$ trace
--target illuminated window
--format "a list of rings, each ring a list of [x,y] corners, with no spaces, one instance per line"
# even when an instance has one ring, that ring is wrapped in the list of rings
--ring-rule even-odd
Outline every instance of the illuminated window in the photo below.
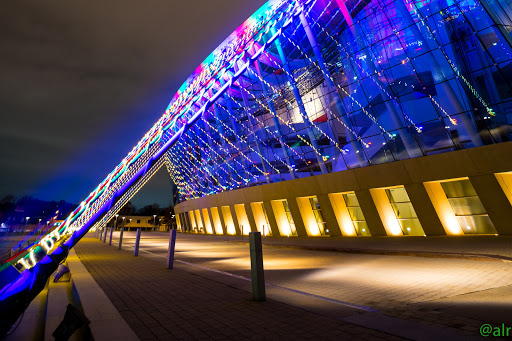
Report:
[[[441,182],[442,187],[464,234],[495,234],[496,231],[489,217],[469,179],[463,179],[451,181]]]
[[[207,234],[213,234],[213,231],[208,212],[209,211],[205,208],[201,209],[204,220],[205,226],[205,227]]]
[[[503,173],[496,173],[495,175],[501,187],[509,201],[512,205],[512,172],[505,172]]]
[[[234,207],[235,212],[238,222],[241,234],[244,235],[248,235],[251,231],[251,229],[247,215],[244,204],[235,204]]]
[[[290,227],[291,235],[296,236],[297,236],[297,232],[295,226],[292,215],[291,214],[287,200],[283,200],[282,202],[281,200],[286,216],[286,217]]]
[[[194,212],[192,211],[188,211],[189,219],[191,225],[191,229],[195,232],[197,233],[197,226],[195,221]]]
[[[297,236],[297,232],[295,226],[293,218],[290,212],[289,206],[287,200],[272,200],[271,204],[279,231],[282,236]]]
[[[195,214],[196,224],[198,232],[204,233],[205,232],[204,229],[200,213],[199,209],[194,211]]]
[[[272,233],[268,219],[267,213],[264,206],[263,202],[252,202],[254,203],[250,203],[251,209],[257,226],[257,230],[261,232],[263,236],[267,236],[272,235]]]
[[[182,214],[176,214],[175,216],[176,218],[177,228],[180,232],[182,229],[180,215]]]
[[[212,215],[212,219],[214,224],[215,233],[219,235],[221,235],[224,233],[220,218],[220,214],[218,208],[216,207],[211,207],[210,210]]]
[[[272,229],[270,228],[270,224],[268,218],[267,213],[263,204],[264,203],[261,203],[261,207],[264,215],[266,224],[266,228],[263,228],[263,235],[267,235],[272,236]]]
[[[424,235],[424,232],[419,221],[405,189],[402,185],[401,187],[389,188],[385,189],[388,199],[395,214],[395,216],[402,230],[403,235]]]
[[[224,220],[226,227],[227,234],[231,235],[235,235],[236,234],[236,230],[234,224],[234,223],[229,206],[221,206],[221,209]]]
[[[348,193],[343,193],[343,198],[353,224],[355,230],[358,236],[369,236],[370,234],[366,221],[358,201],[356,196],[354,192]]]
[[[321,235],[323,236],[325,235],[329,235],[329,230],[325,228],[325,222],[323,217],[321,211],[320,205],[317,197],[315,196],[309,198],[309,202],[319,230]]]

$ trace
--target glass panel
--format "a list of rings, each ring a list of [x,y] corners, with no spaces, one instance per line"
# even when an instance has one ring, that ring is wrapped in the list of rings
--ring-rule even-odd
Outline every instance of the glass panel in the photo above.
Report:
[[[465,234],[495,234],[496,231],[488,215],[478,215],[474,216],[461,216],[457,217],[458,220]]]
[[[357,198],[354,192],[349,193],[344,193],[342,194],[349,214],[353,223],[357,236],[363,236],[370,235],[370,233],[365,220],[362,210],[359,205]]]
[[[436,1],[368,0],[363,1],[344,1],[343,13],[338,1],[318,1],[308,3],[305,8],[318,48],[314,51],[300,22],[295,21],[285,29],[279,43],[282,53],[278,52],[277,41],[267,45],[256,63],[249,63],[246,71],[205,114],[205,119],[198,123],[170,150],[177,175],[184,178],[179,190],[179,202],[223,191],[265,183],[268,174],[272,182],[291,179],[286,162],[295,168],[297,178],[320,174],[322,170],[318,157],[329,172],[435,154],[512,140],[512,88],[508,80],[512,78],[511,47],[503,35],[511,33],[512,13],[509,1]],[[467,180],[443,184],[447,197],[452,198],[477,196]],[[189,107],[177,120],[164,136],[164,141],[181,129],[197,109]],[[183,91],[176,108],[190,101],[192,94],[201,92],[200,77],[186,83],[194,87]],[[403,189],[393,189],[388,192],[390,203],[410,202]],[[261,47],[273,32],[248,37],[249,45],[255,38]],[[279,30],[288,17],[276,12],[273,31]],[[359,207],[353,194],[343,195],[348,207]],[[323,55],[327,65],[320,71],[318,51]],[[239,65],[245,63],[253,52],[240,56]],[[325,80],[331,78],[338,93]],[[346,23],[346,13],[350,14],[353,23]],[[305,109],[310,123],[300,113]],[[287,6],[277,7],[275,11],[284,11]],[[182,224],[193,224],[189,217]]]
[[[267,213],[265,209],[264,205],[262,202],[258,204],[261,205],[262,212],[263,212],[266,224],[266,228],[264,232],[265,232],[264,234],[271,236],[272,236],[272,229],[270,228],[270,224],[268,218]]]
[[[475,196],[476,197],[456,198],[450,198],[448,199],[452,207],[454,212],[458,216],[467,215],[471,215],[486,214],[487,213],[481,202],[479,198]]]
[[[355,194],[356,193],[346,193],[342,195],[344,196],[343,197],[347,207],[358,207],[359,205],[359,203]]]
[[[473,187],[469,179],[465,179],[440,183],[443,189],[464,233],[467,234],[494,234],[496,231]]]
[[[293,219],[293,218],[289,209],[289,206],[287,200],[283,200],[282,202],[289,224],[292,235],[296,236],[297,234],[297,233]]]
[[[390,203],[396,203],[409,202],[410,200],[408,196],[404,187],[402,186],[403,187],[396,188],[392,188],[386,189],[386,192],[388,196]]]
[[[370,236],[370,233],[366,222],[364,221],[353,221],[354,227],[358,236]]]
[[[462,197],[475,196],[477,195],[469,179],[460,180],[445,182],[441,182],[441,185],[445,193],[448,198],[453,198]]]
[[[327,230],[325,227],[325,223],[323,222],[318,222],[318,226],[321,234],[322,236],[327,235],[329,235],[330,232],[328,228]]]
[[[401,227],[404,235],[424,235],[424,232],[418,219],[414,209],[405,189],[402,185],[401,187],[393,188],[386,189],[386,193],[390,202],[390,204]]]
[[[402,228],[403,234],[406,235],[424,235],[424,232],[418,219],[417,218],[415,219],[400,219],[399,222]]]
[[[365,221],[365,218],[362,211],[360,207],[347,207],[348,210],[352,221]]]
[[[319,229],[321,235],[327,235],[329,234],[329,230],[325,228],[325,222],[321,212],[320,205],[317,196],[309,198],[309,200],[313,213]]]
[[[319,223],[323,223],[323,218],[319,210],[315,210],[313,211],[316,221]]]
[[[309,198],[310,202],[314,211],[316,209],[318,210],[320,209],[320,205],[318,201],[317,197],[311,197],[313,198]]]
[[[290,212],[286,212],[286,215],[289,222],[293,220],[292,219]]]
[[[415,213],[415,211],[411,203],[407,203],[392,203],[391,205],[394,211],[397,218],[415,218],[417,217]]]

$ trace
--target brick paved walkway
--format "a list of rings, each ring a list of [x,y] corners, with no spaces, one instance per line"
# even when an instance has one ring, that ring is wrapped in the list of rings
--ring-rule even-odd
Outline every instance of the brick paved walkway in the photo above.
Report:
[[[267,283],[322,296],[328,298],[379,309],[382,314],[413,322],[474,336],[479,334],[479,327],[485,323],[499,325],[503,323],[512,324],[512,275],[509,262],[491,258],[421,257],[320,252],[300,247],[280,247],[264,245],[265,276]],[[179,234],[177,241],[177,259],[239,276],[250,277],[247,238]],[[451,253],[461,253],[472,244],[474,252],[501,252],[512,239],[506,238],[470,238],[460,242],[444,239],[445,243],[452,243]],[[162,260],[167,256],[168,233],[147,233],[142,235],[141,255]],[[434,244],[413,239],[414,244],[408,244],[404,238],[406,247],[419,246],[428,251],[435,251]],[[134,233],[129,231],[125,235],[123,247],[133,249]],[[376,243],[366,239],[369,244],[363,244],[364,240],[356,242],[359,246],[386,246],[387,241]],[[312,240],[308,244],[315,243],[319,246],[332,244],[332,238]],[[308,241],[290,240],[287,245],[300,244]],[[491,248],[490,242],[496,243],[496,249]],[[201,276],[210,277],[206,271]],[[363,326],[374,326],[365,322]],[[117,235],[113,234],[117,245]],[[225,282],[225,278],[218,281]]]
[[[289,305],[270,300],[264,303],[252,302],[250,293],[179,269],[167,270],[162,263],[143,257],[133,257],[131,252],[107,246],[92,238],[84,238],[75,248],[80,259],[123,317],[142,340],[168,340],[172,339],[189,340],[258,340],[262,339],[289,340],[365,340],[370,339],[397,340],[401,339],[394,336],[348,323],[331,317],[324,316]]]
[[[419,256],[431,258],[441,258],[490,259],[505,260],[512,261],[512,236],[467,235],[463,236],[440,236],[418,237],[414,236],[400,237],[359,237],[355,238],[349,237],[337,237],[323,238],[301,237],[288,238],[284,237],[273,237],[263,238],[263,244],[268,245],[289,247],[314,250],[327,250],[348,253],[364,254],[405,255]],[[231,242],[244,239],[239,237],[233,236],[201,235],[201,238]],[[154,235],[167,235],[168,233],[158,233]],[[181,234],[185,236],[194,234]]]

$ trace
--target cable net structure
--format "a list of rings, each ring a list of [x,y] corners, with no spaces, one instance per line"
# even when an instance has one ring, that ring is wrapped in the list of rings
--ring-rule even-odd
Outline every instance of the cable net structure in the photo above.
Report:
[[[512,63],[512,11],[509,2],[501,0],[270,0],[234,32],[197,68],[176,93],[162,116],[122,161],[59,227],[2,265],[0,269],[5,285],[0,293],[0,303],[26,289],[28,280],[45,266],[65,258],[67,251],[87,232],[104,226],[161,166],[165,165],[178,189],[179,202],[230,190],[357,168],[512,140]]]

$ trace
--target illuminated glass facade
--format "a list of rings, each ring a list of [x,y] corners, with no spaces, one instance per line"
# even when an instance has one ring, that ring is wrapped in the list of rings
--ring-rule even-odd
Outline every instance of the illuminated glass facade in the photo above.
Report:
[[[190,76],[175,95],[161,117],[128,154],[62,223],[40,240],[2,264],[0,280],[13,283],[3,301],[36,283],[44,283],[73,246],[89,231],[104,227],[164,164],[178,187],[177,224],[183,232],[237,235],[259,230],[265,236],[417,236],[474,234],[511,235],[512,174],[508,156],[512,149],[512,134],[512,10],[508,0],[270,0],[225,40]],[[246,188],[228,195],[208,196],[238,188]],[[450,155],[432,155],[482,146]],[[37,270],[19,275],[18,270],[33,268]],[[247,188],[271,183],[265,187]]]
[[[176,132],[211,98],[215,99],[201,117],[167,153],[172,163],[171,174],[179,187],[181,200],[200,197],[227,190],[339,171],[507,141],[511,140],[512,106],[512,77],[510,24],[512,11],[507,1],[366,1],[319,0],[306,2],[281,1],[273,3],[274,12],[267,11],[268,20],[233,48],[233,41],[224,46],[225,67],[220,67],[212,82],[197,90],[196,102],[182,111],[171,131]]]
[[[87,231],[104,226],[164,164],[179,189],[178,202],[235,189],[355,169],[441,153],[511,141],[512,101],[511,81],[512,77],[512,11],[508,0],[410,0],[270,0],[236,30],[198,66],[174,96],[162,116],[129,153],[59,226],[36,244],[27,247],[22,258],[10,260],[19,268],[30,268],[51,251],[63,236],[67,237],[66,246],[72,247]],[[425,179],[424,185],[447,234],[488,233],[501,229],[494,221],[507,221],[492,210],[479,209],[475,195],[453,196],[448,185],[434,182],[451,178]],[[419,235],[429,224],[422,225],[418,209],[404,209],[408,201],[391,202],[384,189],[369,189],[385,224],[380,233],[368,220],[368,207],[355,216],[358,205],[335,199],[341,213],[335,218],[343,222],[343,235],[379,235],[386,229],[388,235],[407,234]],[[262,212],[276,210],[280,212],[273,235],[306,235],[294,198],[275,197],[260,208],[257,229],[271,226]],[[181,221],[217,232],[225,227],[228,234],[238,233],[237,212],[228,206],[212,207],[210,224],[197,224],[202,212],[181,216]],[[316,195],[319,201],[308,204],[317,211],[306,215],[308,235],[332,235],[328,199],[317,193],[303,194],[303,199]],[[495,183],[489,180],[489,186],[501,186],[507,201],[512,202],[510,169],[498,166]],[[243,224],[251,219],[246,206],[237,208]],[[473,174],[462,174],[452,178],[469,177]],[[337,192],[354,191],[354,186]]]

